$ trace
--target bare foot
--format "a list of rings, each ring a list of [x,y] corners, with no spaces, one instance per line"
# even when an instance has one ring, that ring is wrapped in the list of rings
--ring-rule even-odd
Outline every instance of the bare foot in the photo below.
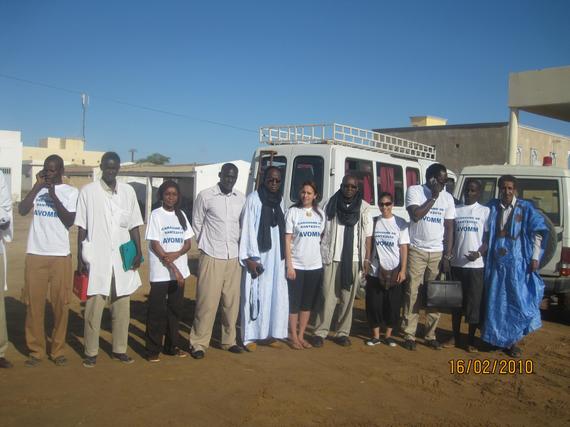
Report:
[[[295,350],[303,350],[303,346],[301,342],[298,340],[289,339],[288,342],[290,347]]]
[[[300,339],[301,346],[302,344],[303,348],[308,349],[312,348],[313,346],[307,341],[303,339],[301,341]]]

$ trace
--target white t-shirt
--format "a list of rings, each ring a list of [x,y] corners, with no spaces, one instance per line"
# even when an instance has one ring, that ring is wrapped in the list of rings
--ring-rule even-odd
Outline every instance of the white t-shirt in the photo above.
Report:
[[[454,257],[451,262],[452,266],[467,268],[483,268],[484,264],[483,257],[480,257],[474,261],[469,261],[465,256],[471,251],[477,251],[482,243],[484,231],[488,230],[488,221],[490,209],[477,203],[470,205],[461,205],[456,208],[455,228],[455,232],[453,253]]]
[[[152,211],[146,232],[145,240],[152,241],[150,240],[158,241],[165,252],[172,252],[180,250],[183,246],[185,241],[193,237],[194,234],[186,215],[182,212],[186,220],[187,226],[186,230],[183,229],[174,211],[169,212],[160,207]],[[159,282],[176,280],[175,275],[171,273],[169,269],[165,267],[149,245],[149,280],[152,282]],[[184,278],[187,278],[190,274],[188,266],[187,253],[174,260],[174,263]]]
[[[399,266],[400,260],[400,245],[409,244],[410,242],[408,228],[408,223],[403,219],[393,215],[391,218],[387,218],[378,217],[374,231],[373,238],[375,253],[372,257],[371,270],[371,275],[376,277],[378,268],[378,263],[386,270],[392,270]]]
[[[306,270],[313,270],[322,268],[322,261],[320,247],[321,235],[324,229],[325,223],[325,215],[323,211],[319,209],[320,216],[311,208],[308,209],[295,207],[291,207],[286,214],[286,227],[285,232],[292,235],[292,264],[295,269]]]
[[[417,222],[411,220],[409,228],[410,240],[411,246],[426,252],[439,252],[443,251],[444,224],[444,219],[454,219],[456,215],[453,197],[445,190],[441,192],[431,208],[423,218]],[[431,191],[426,185],[415,185],[408,188],[406,196],[406,207],[413,206],[422,206],[431,196]]]
[[[42,188],[34,198],[33,217],[28,237],[27,248],[27,253],[30,254],[46,256],[66,256],[70,254],[69,232],[59,217],[56,210],[52,199],[47,188]],[[68,212],[76,212],[77,202],[79,193],[78,189],[66,184],[60,184],[55,186],[55,191],[56,195]]]

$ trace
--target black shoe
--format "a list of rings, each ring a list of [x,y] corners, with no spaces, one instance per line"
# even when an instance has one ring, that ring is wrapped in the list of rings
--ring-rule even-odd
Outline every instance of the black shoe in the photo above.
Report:
[[[112,353],[112,357],[113,359],[125,364],[130,364],[134,363],[134,359],[133,359],[125,353]]]
[[[58,356],[58,357],[51,359],[54,364],[59,367],[61,367],[66,366],[68,361],[66,357],[62,355]]]
[[[0,357],[0,368],[4,369],[8,369],[13,367],[13,364],[5,358],[4,357]]]
[[[96,363],[96,356],[86,356],[83,361],[82,363],[84,367],[88,368],[92,368],[95,367]]]
[[[334,339],[335,343],[339,345],[344,347],[348,347],[351,346],[351,342],[348,336],[340,336]]]
[[[416,343],[415,341],[410,339],[406,339],[403,344],[403,347],[408,350],[411,351],[415,351],[416,349]]]
[[[316,335],[311,338],[311,342],[312,346],[316,348],[320,348],[323,347],[324,343],[324,339],[321,337]]]
[[[434,350],[442,350],[442,345],[435,339],[431,340],[426,340],[425,343],[427,346]]]
[[[37,367],[41,363],[41,359],[37,358],[33,356],[29,356],[29,357],[24,363],[26,367]]]
[[[241,346],[236,345],[232,345],[232,346],[228,348],[228,351],[234,354],[240,354],[244,352],[244,351]]]
[[[197,359],[195,360],[203,359],[205,355],[204,351],[200,350],[192,350],[190,354],[191,354],[192,358]]]

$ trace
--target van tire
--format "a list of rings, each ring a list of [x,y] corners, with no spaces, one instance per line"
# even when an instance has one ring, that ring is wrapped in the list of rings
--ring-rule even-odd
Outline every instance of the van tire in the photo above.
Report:
[[[549,263],[552,259],[556,251],[558,242],[558,238],[556,230],[554,225],[551,220],[547,217],[545,213],[539,209],[537,209],[544,219],[546,224],[548,228],[548,240],[546,243],[543,256],[540,263],[540,268],[542,268]]]

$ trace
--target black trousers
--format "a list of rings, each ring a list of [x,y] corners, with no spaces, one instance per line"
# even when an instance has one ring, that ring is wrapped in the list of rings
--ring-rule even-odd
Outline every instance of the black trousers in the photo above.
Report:
[[[184,288],[179,286],[176,281],[168,281],[164,282],[150,282],[151,288],[148,298],[148,307],[145,339],[146,337],[146,348],[149,354],[159,354],[163,348],[165,353],[172,353],[179,344],[180,339],[179,334],[179,323],[181,316],[183,302]]]
[[[402,304],[402,285],[396,285],[386,290],[381,284],[377,277],[366,276],[366,296],[365,298],[367,319],[371,328],[379,327],[383,324],[390,328],[395,328],[399,325],[400,311]]]

